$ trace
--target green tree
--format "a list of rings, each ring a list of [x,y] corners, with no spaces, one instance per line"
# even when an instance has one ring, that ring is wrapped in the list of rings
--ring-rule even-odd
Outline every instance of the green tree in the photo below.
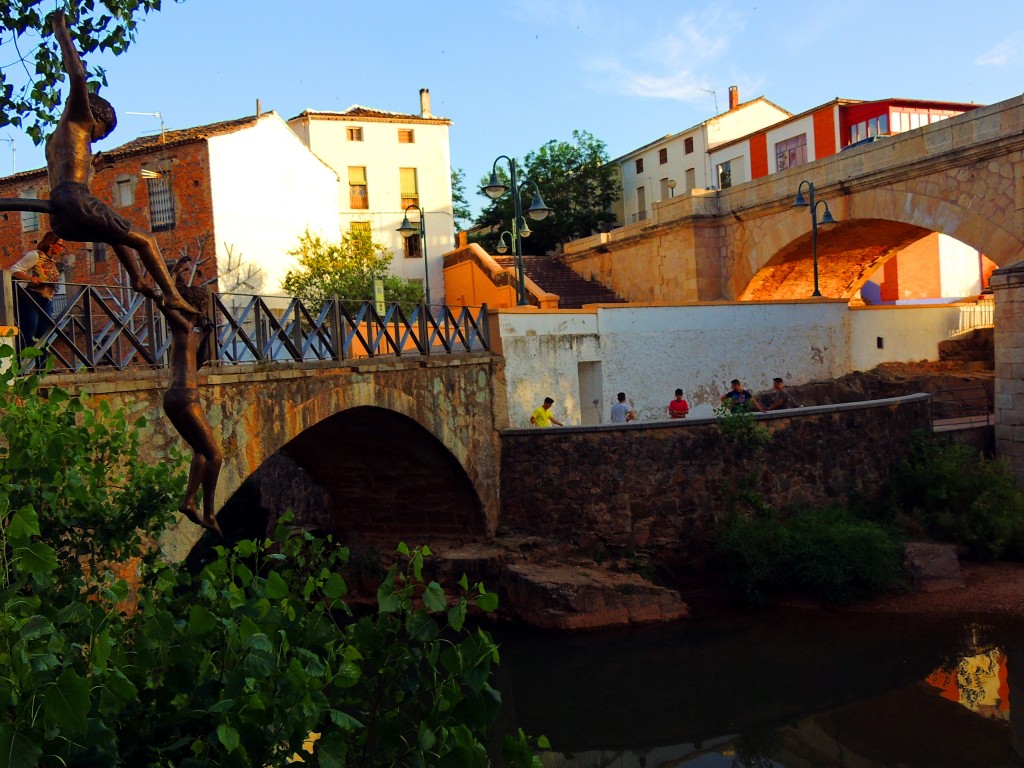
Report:
[[[220,548],[198,576],[160,559],[133,525],[158,533],[173,510],[181,470],[146,464],[138,455],[143,424],[122,411],[86,408],[86,402],[52,386],[41,398],[38,377],[22,377],[16,365],[0,375],[0,731],[0,767],[29,768],[40,766],[177,766],[181,768],[285,767],[300,752],[309,766],[486,766],[492,763],[482,744],[495,719],[501,698],[489,683],[498,652],[488,633],[465,626],[470,609],[493,610],[498,598],[464,578],[449,592],[422,574],[427,550],[399,546],[399,558],[381,583],[376,613],[355,617],[345,604],[348,551],[332,540],[278,527],[272,538]],[[540,765],[521,732],[506,743],[505,760],[521,768]],[[137,598],[112,566],[127,561],[137,575]],[[312,734],[319,734],[311,754],[304,750]],[[0,347],[0,361],[12,354]]]
[[[571,142],[552,140],[526,155],[521,164],[520,176],[536,183],[546,204],[554,212],[542,221],[527,220],[532,234],[524,243],[524,250],[530,253],[542,254],[556,250],[569,241],[589,236],[616,220],[610,207],[619,196],[619,188],[615,168],[610,165],[605,143],[586,131],[574,130]],[[496,232],[482,239],[491,250],[497,245],[498,233],[510,229],[513,213],[512,190],[485,208],[475,222],[478,226],[493,227]],[[527,185],[522,198],[524,215],[530,204],[533,188]],[[508,177],[499,163],[499,173],[508,183]],[[480,187],[487,183],[486,177]]]
[[[452,168],[451,173],[453,215],[457,229],[464,230],[472,221],[472,213],[466,196],[465,181],[465,171],[461,168]]]
[[[307,231],[300,236],[298,246],[288,253],[297,259],[298,267],[288,271],[283,282],[284,290],[300,298],[312,306],[319,307],[336,295],[351,305],[374,299],[373,283],[375,278],[383,279],[386,301],[413,304],[421,300],[423,292],[419,285],[390,274],[388,269],[393,257],[383,244],[374,242],[369,232],[345,232],[340,242],[330,242]]]
[[[38,145],[43,140],[47,127],[56,121],[61,101],[60,85],[65,79],[58,47],[53,37],[50,19],[42,0],[5,0],[0,6],[0,35],[6,54],[0,66],[0,126],[13,125],[26,131]],[[161,0],[66,0],[50,4],[52,10],[64,10],[68,19],[68,25],[79,49],[85,55],[98,50],[120,55],[134,42],[139,20],[151,11],[160,11]],[[96,86],[107,84],[103,68],[95,67],[89,70]]]

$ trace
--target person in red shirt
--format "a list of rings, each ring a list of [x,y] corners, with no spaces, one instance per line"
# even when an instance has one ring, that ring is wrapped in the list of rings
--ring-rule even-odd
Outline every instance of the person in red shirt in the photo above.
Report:
[[[688,415],[689,407],[688,403],[683,397],[683,391],[680,389],[675,389],[675,398],[668,404],[668,411],[670,418],[674,419],[679,418],[684,418]]]

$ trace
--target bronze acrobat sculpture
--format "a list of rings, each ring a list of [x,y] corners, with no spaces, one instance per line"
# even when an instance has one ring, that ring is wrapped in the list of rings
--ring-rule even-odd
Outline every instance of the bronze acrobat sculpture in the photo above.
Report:
[[[108,101],[88,91],[85,69],[66,25],[63,11],[52,14],[53,31],[62,52],[64,67],[70,78],[70,89],[63,113],[45,148],[50,189],[50,200],[1,200],[0,210],[31,210],[50,214],[51,229],[65,240],[106,243],[111,246],[127,273],[134,290],[155,300],[171,331],[171,379],[164,397],[164,409],[170,421],[194,451],[186,491],[178,510],[195,523],[221,534],[215,517],[214,496],[221,465],[221,453],[203,409],[199,405],[197,372],[198,364],[199,328],[203,314],[180,295],[188,286],[176,284],[166,266],[154,236],[125,219],[90,193],[89,185],[93,172],[92,142],[106,137],[116,125],[116,114]],[[200,519],[194,502],[199,486],[203,489],[203,515]],[[200,292],[197,299],[206,299]]]

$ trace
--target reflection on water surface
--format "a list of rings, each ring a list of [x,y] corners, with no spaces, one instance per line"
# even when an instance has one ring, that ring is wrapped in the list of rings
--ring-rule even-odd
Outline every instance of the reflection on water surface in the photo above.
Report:
[[[834,766],[921,768],[1008,766],[1013,735],[1024,745],[1024,705],[1015,724],[1011,717],[1010,692],[1015,662],[1024,667],[1024,627],[1019,621],[782,611],[691,621],[670,626],[592,635],[558,636],[517,628],[499,628],[494,632],[502,647],[500,682],[505,702],[505,725],[548,736],[553,751],[542,756],[545,766],[581,768],[685,766],[689,768],[830,768]]]

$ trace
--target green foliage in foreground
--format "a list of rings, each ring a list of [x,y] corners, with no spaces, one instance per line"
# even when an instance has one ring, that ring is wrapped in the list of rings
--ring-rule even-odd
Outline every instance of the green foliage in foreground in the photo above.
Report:
[[[903,554],[901,542],[882,526],[859,519],[844,509],[810,509],[793,513],[786,517],[773,513],[751,517],[736,517],[722,525],[718,547],[730,559],[731,573],[747,598],[755,604],[763,603],[774,591],[796,589],[810,593],[827,605],[838,605],[864,599],[898,583],[903,574]]]
[[[947,441],[929,435],[919,437],[906,459],[898,466],[890,482],[888,503],[882,508],[890,519],[919,528],[933,538],[968,546],[974,557],[981,559],[1024,559],[1024,495],[1009,464],[1002,460],[989,460],[967,446]]]
[[[726,444],[733,450],[745,454],[757,456],[763,453],[772,440],[772,435],[769,429],[758,421],[745,404],[724,403],[714,408],[718,428]]]
[[[489,766],[483,742],[501,703],[489,680],[499,652],[487,633],[464,626],[469,609],[494,610],[497,596],[462,579],[454,596],[423,578],[423,562],[430,550],[399,547],[400,559],[381,584],[376,613],[355,617],[345,605],[347,550],[332,541],[278,528],[272,540],[241,542],[231,550],[222,548],[197,577],[155,558],[133,526],[146,527],[166,520],[181,473],[144,466],[138,457],[140,421],[131,425],[124,413],[101,408],[94,417],[81,400],[52,388],[41,398],[35,377],[18,378],[8,371],[0,381],[0,766],[172,766],[177,768],[283,766],[298,752],[310,766]],[[505,760],[517,766],[539,765],[522,733],[506,743]],[[110,565],[131,559],[137,575],[137,599]],[[319,734],[313,754],[301,751],[311,733]]]

